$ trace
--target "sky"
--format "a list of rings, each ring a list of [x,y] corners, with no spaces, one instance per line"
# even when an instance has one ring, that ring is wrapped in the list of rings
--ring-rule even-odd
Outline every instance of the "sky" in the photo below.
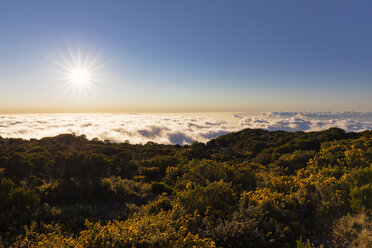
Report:
[[[0,113],[36,113],[119,112],[123,113],[144,112],[212,112],[235,111],[248,112],[283,111],[372,111],[372,3],[368,1],[268,1],[195,1],[44,1],[35,0],[31,1],[0,1]],[[76,81],[86,78],[84,83]]]

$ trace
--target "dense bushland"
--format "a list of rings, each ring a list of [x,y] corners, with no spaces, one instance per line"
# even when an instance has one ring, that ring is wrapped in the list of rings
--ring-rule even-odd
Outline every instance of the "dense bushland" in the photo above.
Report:
[[[372,247],[372,131],[357,133],[346,133],[340,129],[333,128],[325,131],[307,133],[301,132],[268,131],[247,129],[220,137],[209,142],[182,146],[157,144],[150,142],[144,145],[115,144],[68,134],[36,140],[8,139],[0,138],[0,246],[9,247],[297,247]]]

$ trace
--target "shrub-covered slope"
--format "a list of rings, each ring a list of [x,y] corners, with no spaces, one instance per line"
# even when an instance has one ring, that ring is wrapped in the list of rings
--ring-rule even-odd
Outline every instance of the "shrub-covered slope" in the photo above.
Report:
[[[323,131],[305,133],[248,129],[225,135],[210,141],[206,144],[200,143],[185,146],[156,144],[151,142],[144,145],[114,144],[97,140],[88,140],[84,137],[67,134],[35,140],[10,139],[0,138],[0,247],[207,247],[297,247],[372,247],[372,131],[357,133],[346,133],[340,129],[333,128]]]

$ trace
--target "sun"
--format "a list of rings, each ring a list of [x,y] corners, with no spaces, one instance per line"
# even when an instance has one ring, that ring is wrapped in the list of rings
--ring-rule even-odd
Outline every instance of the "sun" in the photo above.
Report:
[[[89,84],[91,76],[88,70],[87,70],[83,68],[74,68],[76,69],[72,69],[70,73],[70,81],[75,85],[80,87],[87,86],[85,85]]]
[[[64,83],[60,86],[68,92],[81,94],[85,92],[93,92],[95,88],[97,88],[96,84],[100,81],[100,77],[102,74],[102,70],[103,64],[99,62],[99,54],[91,52],[90,48],[88,52],[83,52],[80,48],[73,49],[69,46],[67,46],[67,53],[61,53],[57,59],[52,61],[59,67],[58,74],[62,75],[61,79]]]

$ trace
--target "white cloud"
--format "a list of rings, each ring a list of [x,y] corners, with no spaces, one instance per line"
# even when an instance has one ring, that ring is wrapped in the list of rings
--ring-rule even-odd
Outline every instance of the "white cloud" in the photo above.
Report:
[[[240,130],[244,128],[258,128],[270,130],[303,131],[315,131],[327,129],[331,127],[338,127],[348,131],[359,131],[372,129],[372,113],[349,112],[337,113],[326,113],[268,112],[270,113],[252,114],[244,113],[208,114],[53,114],[31,115],[6,115],[0,116],[0,136],[4,137],[25,138],[40,138],[48,136],[53,136],[63,133],[75,133],[79,135],[84,134],[90,139],[97,137],[102,140],[108,139],[113,142],[121,142],[128,140],[132,143],[145,143],[149,141],[166,144],[187,144],[196,141],[205,142],[211,139],[227,133]]]

